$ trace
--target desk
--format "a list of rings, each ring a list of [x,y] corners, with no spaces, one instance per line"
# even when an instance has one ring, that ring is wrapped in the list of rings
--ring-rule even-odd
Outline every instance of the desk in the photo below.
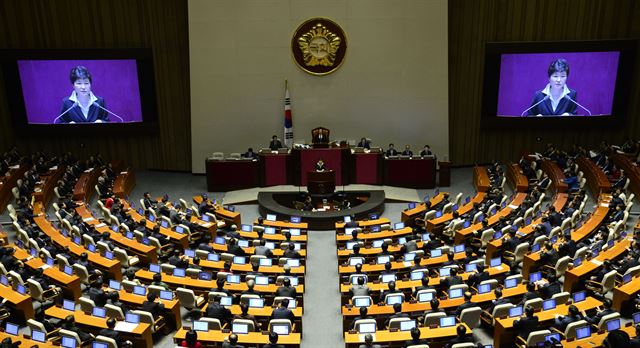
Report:
[[[496,319],[494,331],[494,347],[498,348],[503,347],[511,347],[510,343],[515,342],[515,333],[513,330],[513,322],[519,318],[505,318],[503,319]],[[547,327],[553,323],[556,314],[564,315],[568,315],[568,304],[562,304],[557,306],[555,310],[542,311],[535,314],[538,317],[540,325],[540,329]],[[583,301],[575,304],[580,311],[587,311],[602,305],[602,302],[592,297],[588,297]]]
[[[52,306],[45,311],[45,315],[59,319],[63,319],[70,314],[74,316],[76,323],[85,327],[96,333],[103,329],[107,328],[106,323],[107,319],[92,316],[78,310],[74,311],[69,311],[57,306]],[[149,324],[140,322],[132,332],[120,331],[123,337],[130,339],[134,344],[135,347],[139,347],[144,346],[148,348],[153,347],[153,343],[151,326]]]
[[[358,236],[359,239],[364,241],[389,238],[395,238],[408,235],[413,233],[413,229],[410,227],[406,227],[398,230],[389,230],[377,232],[363,233],[359,233]],[[352,236],[344,234],[342,235],[337,235],[336,240],[338,244],[345,243],[351,240]]]
[[[259,161],[261,177],[261,186],[266,186],[285,185],[292,182],[292,163],[291,165],[292,157],[290,154],[284,154],[262,153],[259,155],[260,161]]]
[[[135,186],[136,182],[135,174],[133,169],[129,168],[128,170],[117,175],[116,179],[115,179],[112,191],[117,198],[124,198],[130,194]]]
[[[186,234],[181,234],[164,227],[160,227],[160,233],[171,240],[172,242],[182,246],[183,249],[187,249],[189,246],[189,236]],[[123,206],[130,214],[133,220],[137,223],[146,218],[138,213],[136,210],[131,208],[128,202],[124,201]],[[156,225],[156,223],[146,220],[146,225],[147,229],[152,230]]]
[[[93,194],[95,189],[94,187],[97,183],[98,178],[101,173],[101,168],[94,168],[90,169],[87,169],[80,177],[76,183],[73,190],[73,200],[78,201],[84,200],[89,201]]]
[[[53,343],[49,341],[45,342],[40,342],[34,341],[23,336],[13,336],[8,334],[4,332],[0,332],[0,342],[6,338],[11,338],[13,342],[21,341],[20,348],[30,348],[36,346],[40,348],[59,348],[60,346]]]
[[[207,159],[205,163],[207,182],[207,191],[212,192],[218,192],[235,190],[255,187],[259,186],[259,169],[257,160],[215,160]]]
[[[475,187],[478,192],[488,192],[490,185],[490,181],[488,173],[486,167],[474,166],[473,181]]]
[[[589,159],[581,156],[577,158],[576,162],[583,173],[588,185],[591,192],[594,197],[598,196],[602,193],[607,193],[611,192],[611,184],[603,171]]]
[[[126,292],[125,290],[121,289],[119,292],[118,290],[120,301],[127,303],[138,309],[142,308],[143,303],[146,301],[146,296],[138,295],[131,293]],[[161,299],[160,302],[164,304],[165,310],[172,315],[176,324],[176,328],[180,328],[182,326],[179,301],[176,299],[170,301]],[[107,291],[112,291],[114,290],[108,289],[104,289]]]
[[[457,335],[456,331],[458,325],[464,325],[466,328],[467,335],[471,335],[472,331],[466,324],[458,324],[454,326],[442,328],[418,327],[421,332],[420,337],[430,340],[440,341],[449,339],[454,337]],[[403,342],[411,339],[411,333],[408,331],[391,332],[387,330],[378,330],[373,336],[375,337],[374,342],[379,343],[386,343]],[[364,335],[356,333],[352,334],[345,331],[344,336],[345,343],[347,348],[357,347],[364,342]]]
[[[608,335],[608,332],[600,333],[596,332],[592,332],[591,336],[587,338],[579,340],[574,340],[569,342],[563,339],[561,342],[563,348],[573,348],[596,347],[601,347],[604,340]],[[635,326],[626,326],[619,329],[626,332],[632,338],[636,337]]]
[[[382,184],[382,176],[383,156],[382,152],[374,152],[366,153],[353,153],[351,157],[352,161],[352,172],[351,183],[356,184],[365,184],[378,185]]]
[[[431,232],[435,231],[439,227],[452,220],[453,218],[453,213],[445,213],[440,218],[436,218],[426,221],[426,229]],[[486,196],[486,192],[478,192],[472,200],[460,207],[457,212],[461,216],[471,211],[476,203],[480,203],[484,200]]]
[[[76,244],[62,235],[58,230],[54,228],[48,220],[43,216],[38,216],[34,218],[34,220],[40,229],[42,231],[51,238],[52,241],[62,247],[68,246],[72,253],[77,256],[84,252],[88,253],[88,258],[91,263],[97,267],[111,274],[115,280],[121,280],[122,278],[121,265],[119,261],[115,260],[110,260],[104,257],[99,254],[90,252],[82,246]]]
[[[506,175],[508,183],[518,192],[528,192],[528,179],[524,175],[519,165],[511,163],[507,165],[507,171]]]
[[[364,229],[373,226],[385,224],[389,224],[391,220],[387,218],[382,218],[382,217],[377,219],[371,220],[363,220],[357,221],[358,225],[358,227],[360,227]],[[335,229],[337,230],[341,230],[345,228],[345,224],[342,220],[341,222],[336,222],[335,225]],[[346,236],[349,238],[339,238],[336,240],[346,240],[350,239],[350,236]]]
[[[22,165],[17,168],[10,169],[10,175],[7,177],[0,177],[0,214],[4,212],[8,203],[14,198],[12,191],[12,188],[16,186],[16,183],[18,179],[23,177],[28,168],[26,165]],[[0,173],[0,175],[4,175],[6,173]]]
[[[48,206],[49,203],[54,194],[54,189],[57,185],[57,183],[65,172],[66,166],[58,166],[58,167],[48,172],[47,175],[42,176],[41,179],[43,182],[42,184],[35,186],[33,196],[35,198],[35,202],[42,202],[43,206]]]
[[[635,296],[640,290],[640,277],[636,276],[629,283],[625,284],[621,284],[613,288],[613,307],[619,312],[626,312],[630,314],[635,311],[632,303],[630,307],[625,307]]]
[[[307,172],[307,190],[309,194],[314,195],[331,195],[335,191],[336,179],[335,180],[336,175],[335,171],[331,170],[321,172],[315,171],[311,171]]]
[[[640,197],[640,168],[634,165],[630,159],[626,156],[618,153],[611,154],[611,159],[617,167],[624,170],[625,174],[630,181],[629,187],[632,192],[637,196],[635,197]]]
[[[23,295],[14,290],[9,286],[5,286],[0,283],[0,293],[2,294],[2,298],[6,299],[9,303],[16,307],[17,311],[23,315],[19,316],[20,321],[25,321],[29,319],[34,319],[34,311],[32,299],[30,295]]]
[[[564,181],[565,177],[563,172],[557,165],[556,163],[549,160],[543,159],[541,162],[541,169],[545,172],[552,182],[552,186],[556,193],[565,193],[568,189],[568,185]]]
[[[242,226],[241,225],[241,216],[239,212],[232,212],[222,208],[214,210],[214,215],[218,218],[230,223],[230,224],[234,224],[238,227]]]
[[[415,223],[415,219],[419,217],[422,218],[426,212],[426,203],[419,203],[415,208],[411,209],[404,210],[401,214],[401,221],[406,223],[404,224],[408,226],[413,226]],[[439,192],[438,194],[429,200],[432,207],[442,202],[443,201],[445,192]]]
[[[296,228],[301,230],[301,233],[306,234],[306,230],[308,230],[308,223],[305,222],[295,223],[292,222],[279,220],[275,221],[263,220],[262,225],[263,226],[276,227],[274,228],[281,229],[287,229]],[[258,225],[258,220],[255,220],[253,224]]]
[[[227,333],[220,331],[216,331],[212,330],[207,332],[198,332],[198,339],[203,345],[208,346],[215,345],[217,346],[225,340],[231,333]],[[250,332],[247,334],[242,334],[238,335],[238,344],[263,345],[269,343],[269,336],[264,334],[261,332]],[[301,333],[292,333],[288,335],[279,335],[278,344],[299,346],[301,342]],[[179,344],[184,339],[188,330],[180,329],[174,336],[174,343]]]
[[[601,251],[599,255],[595,258],[596,262],[592,260],[584,260],[580,266],[567,270],[565,274],[564,291],[573,292],[581,280],[588,277],[593,272],[600,268],[603,261],[608,260],[614,260],[630,248],[632,242],[628,239],[623,240],[618,242],[611,248],[605,251]]]
[[[436,162],[435,158],[425,158],[415,157],[413,158],[386,158],[384,161],[384,184],[390,186],[417,188],[434,188],[436,183]]]

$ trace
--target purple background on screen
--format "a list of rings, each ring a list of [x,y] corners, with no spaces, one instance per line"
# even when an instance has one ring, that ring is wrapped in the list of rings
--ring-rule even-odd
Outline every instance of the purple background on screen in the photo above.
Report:
[[[501,54],[501,61],[497,116],[519,117],[523,111],[530,107],[535,93],[544,89],[548,81],[547,71],[551,62],[559,58],[567,59],[570,70],[566,85],[577,92],[576,101],[591,111],[592,115],[611,115],[620,52],[576,52],[574,53],[549,53]],[[577,115],[589,115],[584,109],[578,107]]]
[[[142,115],[136,62],[133,58],[124,60],[18,60],[18,66],[23,92],[28,123],[50,124],[61,112],[63,99],[70,96],[73,90],[70,80],[70,72],[72,68],[81,65],[88,69],[92,77],[91,91],[98,97],[104,98],[107,109],[123,118],[125,122],[142,122]],[[109,115],[112,124],[119,121],[115,116]]]

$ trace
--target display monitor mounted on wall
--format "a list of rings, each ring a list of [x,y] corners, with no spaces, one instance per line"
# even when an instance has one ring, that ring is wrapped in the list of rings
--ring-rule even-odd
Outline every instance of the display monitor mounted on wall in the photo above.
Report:
[[[0,50],[0,66],[15,129],[19,131],[66,135],[82,132],[82,134],[134,134],[157,132],[157,114],[153,62],[151,49],[130,48],[128,49],[58,49],[26,50]]]
[[[565,126],[574,128],[610,127],[623,125],[627,115],[627,110],[631,87],[637,42],[633,40],[607,40],[603,41],[520,42],[487,43],[486,48],[482,114],[482,126],[489,128],[552,128]]]

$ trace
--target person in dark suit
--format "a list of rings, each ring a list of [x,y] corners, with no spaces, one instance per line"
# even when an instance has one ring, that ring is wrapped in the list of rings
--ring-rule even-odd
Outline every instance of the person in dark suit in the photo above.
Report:
[[[272,333],[269,333],[269,343],[265,345],[261,346],[264,348],[285,348],[285,346],[283,345],[277,344],[278,340],[278,334],[274,332],[270,332]]]
[[[404,150],[401,154],[403,156],[409,156],[409,157],[413,156],[413,153],[410,148],[410,145],[405,145],[405,149]]]
[[[536,291],[536,287],[535,283],[527,283],[526,287],[527,291],[523,296],[522,300],[519,305],[522,305],[528,300],[536,298],[540,298],[540,294]]]
[[[327,170],[326,166],[322,158],[320,158],[317,162],[315,166],[315,171],[318,172],[323,172]]]
[[[116,324],[116,320],[114,318],[110,318],[106,320],[107,328],[100,330],[99,333],[100,336],[104,336],[110,338],[114,340],[119,348],[123,347],[123,343],[124,343],[118,331],[114,330]]]
[[[433,156],[433,152],[431,150],[429,145],[424,145],[424,147],[422,151],[421,149],[420,156],[422,157],[429,156]]]
[[[352,330],[355,330],[355,325],[356,321],[363,319],[373,319],[373,317],[368,315],[368,308],[363,306],[359,308],[359,316],[355,317],[352,322],[350,326],[351,331]]]
[[[73,93],[68,97],[64,98],[59,116],[54,121],[54,123],[62,123],[66,124],[81,123],[98,123],[109,122],[109,116],[106,110],[106,103],[103,98],[95,96],[91,91],[92,77],[87,68],[83,66],[78,66],[71,69],[70,76],[70,80],[73,87]]]
[[[256,159],[258,158],[258,154],[254,152],[253,148],[249,147],[247,151],[248,152],[243,153],[242,157],[248,159]]]
[[[256,320],[255,316],[248,313],[249,307],[246,303],[241,303],[240,305],[241,313],[237,315],[236,315],[234,319],[238,319],[249,320],[253,322],[254,326],[256,332],[259,332],[261,327],[259,322]]]
[[[597,312],[594,316],[585,318],[586,321],[593,325],[598,325],[600,321],[604,316],[615,313],[615,310],[612,309],[612,300],[607,298],[606,297],[603,301],[603,309]]]
[[[276,151],[281,148],[283,148],[283,147],[281,142],[275,134],[274,136],[273,134],[272,139],[269,145],[270,150],[275,151]]]
[[[271,317],[271,319],[287,319],[291,321],[292,322],[294,321],[295,317],[293,313],[288,307],[289,303],[289,299],[284,299],[280,302],[280,306],[273,310]]]
[[[218,319],[221,323],[225,323],[229,324],[231,321],[233,316],[230,310],[220,304],[220,295],[214,295],[213,303],[209,303],[205,313],[206,317]]]
[[[499,287],[494,290],[495,299],[491,301],[491,305],[488,308],[487,312],[489,313],[493,313],[494,308],[499,305],[504,304],[510,303],[509,300],[502,297],[502,291]]]
[[[566,85],[570,70],[569,65],[565,59],[560,58],[550,63],[548,70],[549,83],[544,89],[535,93],[530,109],[527,110],[528,116],[541,116],[545,115],[556,116],[568,116],[575,115],[578,107],[576,102],[577,98],[577,92]]]
[[[238,340],[238,336],[235,334],[233,333],[229,335],[228,340],[225,340],[222,345],[222,348],[244,348],[244,346],[237,344]]]
[[[485,266],[482,264],[478,264],[477,269],[477,273],[471,275],[468,280],[468,284],[471,286],[476,286],[476,287],[482,282],[491,278],[489,272],[485,270]]]
[[[411,339],[406,341],[405,340],[404,347],[407,347],[415,345],[422,345],[427,343],[427,339],[420,339],[421,333],[420,329],[416,327],[415,327],[410,331],[411,335]]]
[[[569,324],[583,319],[583,316],[575,305],[570,305],[568,309],[568,316],[560,316],[555,319],[555,326],[559,331],[564,332]]]
[[[456,344],[463,343],[469,343],[467,342],[473,343],[474,341],[473,336],[467,336],[467,332],[466,327],[465,325],[458,325],[456,329],[456,337],[453,338],[449,340],[445,346],[445,347],[449,348]]]
[[[236,256],[246,256],[246,253],[243,248],[238,245],[236,240],[235,238],[231,238],[228,242],[227,248],[227,252]]]
[[[398,303],[393,304],[394,314],[390,316],[386,319],[384,323],[384,327],[388,328],[390,323],[391,319],[398,318],[408,318],[410,314],[406,313],[402,313],[402,304]]]
[[[289,278],[285,278],[283,281],[283,285],[279,287],[276,291],[275,296],[281,297],[280,296],[293,298],[295,299],[297,295],[297,291],[295,287],[291,286],[291,282]]]
[[[165,308],[163,304],[158,302],[156,294],[150,292],[147,296],[147,300],[143,302],[141,310],[151,313],[155,321],[162,314]]]
[[[103,281],[97,280],[90,284],[91,285],[88,291],[89,297],[94,302],[97,307],[102,307],[106,304],[108,299],[108,295],[103,291],[101,287]]]
[[[548,283],[543,285],[539,290],[539,291],[543,298],[549,299],[555,294],[559,293],[563,291],[563,287],[561,282],[556,278],[555,272],[547,275]]]
[[[445,310],[440,308],[439,307],[440,302],[439,301],[437,298],[433,298],[430,302],[430,308],[429,310],[425,310],[424,314],[425,316],[428,314],[432,313],[436,313],[445,312]]]
[[[398,151],[394,148],[394,144],[392,143],[390,143],[388,149],[385,153],[386,156],[388,157],[392,156],[396,156],[398,155]]]
[[[368,140],[367,140],[364,136],[356,146],[357,147],[361,147],[366,149],[370,149],[370,144]]]
[[[472,293],[468,291],[464,293],[464,302],[456,308],[455,313],[454,311],[456,317],[460,317],[461,314],[463,310],[469,308],[477,306],[478,305],[472,302],[471,303]]]
[[[462,277],[457,275],[457,268],[451,268],[450,275],[450,276],[441,281],[441,286],[444,291],[447,291],[450,287],[454,285],[463,284],[464,282],[462,278]]]
[[[359,347],[357,348],[381,348],[381,346],[373,343],[373,337],[371,334],[367,333],[364,337],[364,344],[359,345]]]
[[[526,341],[530,333],[534,331],[538,328],[538,324],[539,320],[534,314],[534,308],[531,306],[527,306],[525,309],[525,317],[519,319],[513,322],[513,326],[516,331],[517,335],[524,339]]]
[[[553,248],[553,244],[549,241],[548,241],[546,242],[545,243],[545,248],[544,252],[540,255],[540,261],[542,265],[547,265],[553,267],[555,267],[557,261],[558,261],[559,257],[558,252]]]
[[[93,340],[93,335],[90,334],[80,329],[75,323],[75,319],[73,314],[69,314],[63,321],[60,327],[65,330],[71,331],[76,333],[79,337],[82,342],[88,342],[92,340]]]

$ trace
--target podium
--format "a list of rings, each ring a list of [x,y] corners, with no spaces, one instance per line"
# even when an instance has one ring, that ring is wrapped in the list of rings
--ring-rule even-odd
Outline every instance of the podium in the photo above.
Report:
[[[322,172],[310,171],[307,174],[307,191],[312,195],[321,195],[332,194],[335,190],[335,171],[326,171]]]

